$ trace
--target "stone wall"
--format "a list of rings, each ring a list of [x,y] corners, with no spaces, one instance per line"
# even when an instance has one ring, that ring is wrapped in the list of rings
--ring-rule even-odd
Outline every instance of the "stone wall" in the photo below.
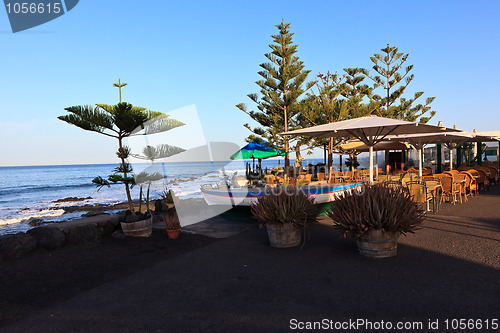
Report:
[[[52,224],[38,227],[30,230],[25,233],[20,232],[16,234],[0,236],[0,260],[11,258],[19,257],[39,248],[50,250],[58,249],[68,244],[83,244],[97,240],[104,236],[109,235],[119,228],[121,215],[110,215],[104,214],[96,216],[70,221]]]

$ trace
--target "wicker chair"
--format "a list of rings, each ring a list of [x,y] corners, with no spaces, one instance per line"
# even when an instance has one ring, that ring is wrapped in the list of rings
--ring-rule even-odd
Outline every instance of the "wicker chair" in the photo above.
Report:
[[[433,172],[432,168],[428,167],[424,167],[422,170],[422,176],[429,176],[433,174]]]
[[[276,178],[275,176],[271,174],[267,174],[265,177],[266,184],[270,185],[274,185],[276,182]]]
[[[469,192],[471,196],[473,195],[477,196],[478,194],[478,188],[476,179],[473,176],[471,172],[467,171],[462,171],[461,174],[464,174],[468,179],[467,183]]]
[[[328,182],[332,184],[335,183],[343,182],[343,176],[342,172],[338,171],[333,171],[329,173],[329,178]]]
[[[323,172],[319,172],[317,173],[318,181],[320,181],[321,182],[325,180],[325,173]]]
[[[408,190],[411,200],[422,205],[425,204],[433,199],[433,196],[427,193],[427,191],[425,185],[417,181],[409,181],[408,183],[407,181],[407,186]]]
[[[457,175],[461,172],[459,171],[454,169],[452,170],[444,171],[443,173],[445,174],[449,174],[453,176]]]
[[[478,196],[480,187],[479,180],[479,176],[480,178],[479,172],[475,169],[472,168],[466,171],[466,172],[472,175],[476,184],[477,188],[476,194],[477,194]],[[484,189],[484,185],[483,183],[483,187]]]
[[[408,169],[407,172],[409,173],[413,173],[418,174],[419,172],[420,171],[416,168],[412,167]]]
[[[434,181],[435,181],[435,180],[434,176],[430,175],[425,175],[427,176],[423,176],[422,179],[423,182]]]
[[[453,198],[453,204],[455,204],[457,193],[460,197],[461,204],[462,200],[460,194],[460,190],[456,188],[452,177],[448,175],[445,175],[441,177],[440,178],[442,190],[441,203],[444,199],[446,195],[449,199]]]
[[[356,170],[354,173],[354,180],[357,181],[361,181],[363,179],[364,175],[365,174],[363,170]]]
[[[477,182],[479,187],[483,186],[482,187],[483,189],[489,191],[490,187],[490,186],[489,178],[485,171],[481,168],[476,168],[475,166],[474,170],[477,174],[478,175]]]
[[[407,195],[409,196],[408,187],[403,185],[400,181],[388,180],[390,181],[385,181],[384,183],[387,187],[392,188],[402,188]]]
[[[490,166],[486,167],[490,170],[490,182],[494,181],[495,185],[498,184],[499,176],[498,171],[499,170],[492,166]]]
[[[345,171],[344,173],[343,171],[343,175],[342,177],[344,181],[352,181],[354,180],[353,173],[352,171]]]
[[[462,174],[458,174],[454,176],[454,181],[463,181],[461,182],[456,184],[457,188],[460,192],[460,198],[463,194],[464,197],[464,202],[468,201],[467,196],[467,192],[469,179],[466,175]],[[462,203],[462,198],[461,201]]]
[[[413,172],[408,172],[404,174],[403,174],[401,178],[400,177],[400,181],[404,187],[405,185],[406,187],[406,183],[409,182],[413,181],[418,180],[418,174],[412,173]]]

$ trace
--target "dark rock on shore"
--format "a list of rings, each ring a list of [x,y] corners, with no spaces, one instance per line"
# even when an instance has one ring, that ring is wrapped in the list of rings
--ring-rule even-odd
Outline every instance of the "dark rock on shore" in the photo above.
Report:
[[[69,231],[67,235],[67,242],[74,244],[84,244],[95,241],[102,238],[103,233],[98,226],[91,224],[81,225],[77,226]]]
[[[0,259],[4,259],[8,258],[19,257],[36,249],[38,245],[37,239],[30,235],[25,233],[19,233],[12,235],[7,235],[0,237]]]
[[[60,230],[56,228],[52,227],[39,227],[27,231],[27,234],[34,237],[38,242],[38,246],[47,249],[52,250],[60,248],[65,245],[66,241],[66,235]]]
[[[59,199],[55,201],[52,202],[56,203],[67,202],[72,202],[83,201],[93,199],[93,198],[89,196],[90,197],[83,198],[73,197],[69,197],[61,199]]]

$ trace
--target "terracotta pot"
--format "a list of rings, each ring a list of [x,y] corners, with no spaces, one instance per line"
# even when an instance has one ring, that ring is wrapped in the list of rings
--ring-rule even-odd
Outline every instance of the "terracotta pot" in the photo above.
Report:
[[[357,238],[357,244],[359,252],[361,255],[374,258],[385,258],[395,256],[397,252],[397,241],[399,236],[399,232],[386,232],[383,230],[370,230]]]
[[[171,239],[177,239],[179,235],[179,229],[171,230],[168,229],[166,230],[168,238]]]

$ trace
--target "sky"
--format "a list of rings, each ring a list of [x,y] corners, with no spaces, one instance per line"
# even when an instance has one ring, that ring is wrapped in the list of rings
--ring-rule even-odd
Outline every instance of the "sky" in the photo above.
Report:
[[[500,120],[498,99],[500,68],[498,61],[500,57],[500,2],[496,0],[486,1],[325,1],[182,1],[82,0],[70,11],[52,21],[22,32],[12,33],[5,9],[0,9],[0,89],[0,166],[102,163],[115,163],[117,143],[113,139],[72,126],[57,119],[69,106],[100,103],[113,104],[118,103],[118,90],[111,85],[120,79],[128,84],[122,91],[123,101],[165,113],[191,106],[196,108],[206,141],[224,141],[243,146],[245,137],[250,133],[242,125],[251,119],[234,106],[244,101],[251,110],[256,107],[246,95],[258,92],[259,64],[263,63],[277,25],[283,20],[291,25],[294,43],[298,45],[297,54],[311,72],[308,79],[313,81],[318,73],[341,73],[345,67],[372,68],[370,57],[388,44],[409,55],[407,64],[412,64],[415,78],[407,89],[408,94],[424,90],[423,98],[435,96],[432,108],[438,113],[429,123],[436,124],[440,119],[448,128],[457,125],[459,129],[485,131],[500,130]]]

